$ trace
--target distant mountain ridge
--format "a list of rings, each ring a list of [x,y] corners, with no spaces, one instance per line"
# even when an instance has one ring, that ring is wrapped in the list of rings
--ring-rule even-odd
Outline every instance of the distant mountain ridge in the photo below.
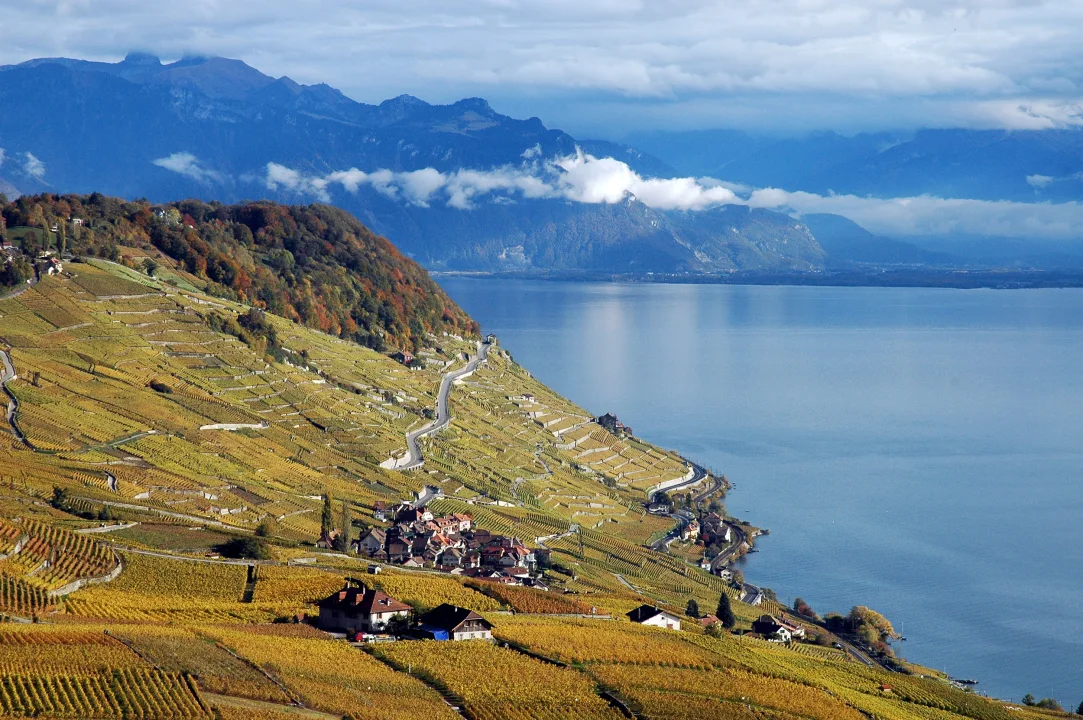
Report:
[[[666,163],[628,146],[602,141],[580,141],[533,118],[519,120],[499,114],[478,97],[438,107],[405,94],[376,105],[358,103],[326,85],[303,86],[286,77],[274,79],[234,59],[189,57],[166,65],[152,55],[134,53],[118,64],[65,59],[42,59],[0,68],[0,145],[8,153],[0,177],[23,192],[96,192],[163,202],[190,197],[234,203],[257,196],[290,203],[325,199],[350,211],[430,268],[487,269],[589,269],[605,271],[719,272],[748,269],[809,271],[822,267],[824,253],[806,227],[782,214],[736,208],[691,213],[651,209],[631,196],[618,204],[501,197],[464,210],[435,203],[405,204],[385,187],[367,185],[350,192],[339,186],[324,188],[320,194],[286,184],[271,188],[265,178],[269,162],[308,178],[351,169],[407,173],[431,169],[444,173],[521,166],[525,159],[573,156],[577,149],[613,155],[645,178],[671,172]]]
[[[628,139],[639,148],[663,157],[682,174],[709,175],[758,187],[778,187],[793,191],[898,197],[923,195],[1026,202],[1083,200],[1083,127],[1039,130],[926,129],[907,133],[878,132],[845,136],[831,132],[819,132],[792,138],[771,138],[733,130],[643,133]]]

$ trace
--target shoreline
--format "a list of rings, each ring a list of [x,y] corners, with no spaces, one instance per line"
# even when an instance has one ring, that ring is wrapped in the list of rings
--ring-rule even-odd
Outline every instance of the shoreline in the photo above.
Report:
[[[428,269],[433,279],[454,278],[489,280],[535,280],[561,282],[601,282],[635,284],[686,284],[770,286],[851,287],[974,289],[1016,290],[1027,289],[1070,289],[1083,288],[1083,270],[1016,270],[1004,269],[952,270],[912,269],[826,271],[819,273],[802,273],[738,272],[723,274],[674,273],[617,273],[583,270],[553,271],[465,271]]]

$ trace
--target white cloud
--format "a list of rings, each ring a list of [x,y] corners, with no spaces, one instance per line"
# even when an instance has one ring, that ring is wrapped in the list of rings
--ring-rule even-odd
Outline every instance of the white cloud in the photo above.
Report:
[[[750,206],[799,213],[831,213],[845,216],[875,233],[892,236],[941,236],[955,234],[1033,239],[1076,240],[1083,236],[1083,203],[1075,202],[1053,203],[1031,203],[922,196],[894,198],[859,197],[852,195],[822,195],[770,188],[753,191],[747,201]]]
[[[199,159],[190,152],[177,152],[165,157],[156,159],[151,162],[157,166],[200,182],[223,182],[225,178],[223,174],[204,167]]]
[[[20,41],[0,46],[0,63],[60,55],[115,61],[130,48],[132,38],[151,38],[156,52],[175,59],[186,51],[240,57],[273,76],[287,74],[305,83],[326,82],[368,102],[408,92],[440,101],[487,93],[562,123],[580,110],[579,100],[615,102],[606,118],[597,118],[595,128],[644,123],[653,108],[674,108],[671,118],[701,126],[738,121],[750,129],[781,121],[828,127],[848,119],[819,111],[837,100],[866,106],[867,123],[891,127],[900,120],[892,111],[927,102],[933,112],[915,113],[908,121],[940,126],[949,121],[1021,124],[1076,122],[1057,106],[1078,104],[1083,92],[1082,2],[1067,0],[762,0],[748,4],[717,0],[491,0],[469,3],[423,0],[406,3],[358,3],[351,0],[326,0],[314,14],[308,4],[277,0],[189,4],[110,0],[107,13],[92,2],[28,3],[23,0],[0,0],[5,34]],[[760,110],[734,116],[726,111],[735,95]],[[789,115],[759,104],[765,98],[789,98]],[[723,114],[685,112],[701,101],[723,109]]]
[[[735,192],[715,181],[703,182],[696,178],[644,179],[623,162],[612,158],[600,158],[578,151],[575,156],[485,170],[462,169],[449,173],[442,173],[432,168],[408,172],[394,172],[385,169],[369,172],[354,169],[333,172],[323,176],[307,176],[298,171],[276,163],[268,164],[263,182],[269,189],[311,194],[324,201],[330,200],[329,188],[335,184],[354,194],[363,186],[370,186],[385,195],[416,206],[427,207],[439,197],[450,207],[469,210],[482,200],[506,202],[510,195],[529,199],[559,198],[582,203],[617,203],[633,196],[650,207],[667,210],[697,210],[736,201]]]
[[[282,165],[270,163],[262,180],[268,188],[310,195],[329,203],[333,184],[353,193],[366,186],[406,204],[427,207],[438,202],[465,211],[487,202],[503,204],[521,199],[558,199],[587,204],[618,203],[632,197],[657,210],[697,211],[726,204],[738,204],[796,214],[831,213],[847,217],[875,233],[891,236],[939,236],[958,234],[1069,240],[1083,238],[1083,202],[1031,203],[927,196],[883,198],[793,192],[777,188],[756,189],[711,178],[642,178],[625,163],[610,157],[600,158],[579,151],[574,156],[485,170],[462,170],[444,174],[432,168],[411,172],[346,170],[312,177]],[[1083,174],[1069,178],[1030,176],[1028,180],[1036,189],[1060,180],[1083,179]]]
[[[5,152],[4,148],[0,148],[0,167],[2,167],[5,159]]]
[[[29,151],[22,154],[24,159],[23,169],[28,175],[40,181],[44,179],[45,173],[45,164]]]

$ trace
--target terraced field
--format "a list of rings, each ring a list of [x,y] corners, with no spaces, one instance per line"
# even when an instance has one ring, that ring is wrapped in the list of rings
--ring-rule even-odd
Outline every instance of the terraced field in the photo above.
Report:
[[[1037,720],[1059,715],[976,697],[919,668],[911,676],[867,667],[835,650],[811,645],[785,647],[744,636],[709,637],[690,617],[679,632],[644,628],[623,615],[644,602],[681,614],[689,599],[712,609],[722,592],[731,595],[740,630],[775,604],[753,608],[737,601],[735,590],[679,556],[649,550],[649,542],[669,529],[671,521],[642,513],[648,490],[688,472],[685,460],[636,439],[618,439],[589,421],[589,414],[543,387],[497,347],[485,365],[451,391],[452,426],[424,441],[425,466],[409,473],[384,470],[378,464],[404,448],[405,433],[427,422],[445,366],[457,367],[474,346],[472,338],[431,337],[424,369],[408,369],[385,355],[267,316],[286,354],[276,359],[227,329],[248,308],[100,264],[73,263],[70,276],[47,278],[17,298],[0,301],[0,349],[10,356],[18,377],[7,385],[18,401],[14,432],[0,432],[0,617],[41,621],[0,625],[0,717],[353,718],[459,718],[446,696],[469,718],[645,717]],[[430,505],[436,513],[469,512],[479,526],[552,551],[551,592],[393,568],[369,575],[367,561],[315,548],[325,493],[363,525],[377,525],[373,504],[409,498],[428,484],[442,492]],[[422,611],[448,601],[481,612],[502,644],[397,642],[367,652],[293,621],[349,579],[382,589]],[[270,544],[270,559],[233,563],[206,556],[221,540],[251,538],[258,525]],[[97,527],[120,518],[125,529]]]

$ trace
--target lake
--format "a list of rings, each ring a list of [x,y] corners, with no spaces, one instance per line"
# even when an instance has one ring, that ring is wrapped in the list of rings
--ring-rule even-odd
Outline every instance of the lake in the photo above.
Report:
[[[694,459],[737,483],[725,502],[730,513],[772,530],[744,565],[748,581],[771,587],[785,603],[800,595],[822,614],[864,604],[884,612],[909,639],[895,644],[899,655],[980,683],[978,690],[1003,698],[1054,696],[1073,710],[1083,697],[1083,290],[973,290],[579,283],[448,278],[438,279],[447,291],[539,379],[594,413],[614,412],[641,437]]]

